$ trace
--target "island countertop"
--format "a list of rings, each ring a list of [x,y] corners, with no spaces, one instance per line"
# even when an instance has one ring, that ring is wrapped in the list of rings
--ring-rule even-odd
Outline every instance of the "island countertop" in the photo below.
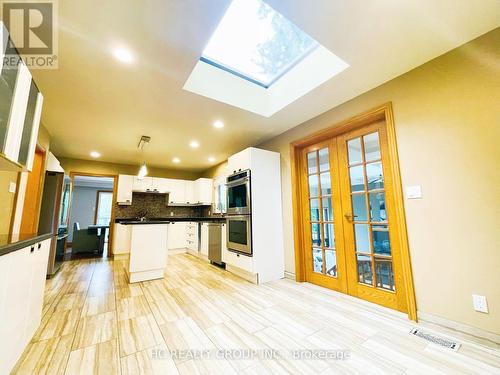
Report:
[[[22,233],[13,235],[7,234],[0,234],[0,256],[25,248],[34,244],[42,241],[51,237],[53,235],[50,233],[42,234],[40,235],[36,233]]]
[[[124,218],[120,219],[120,218],[115,219],[115,222],[120,224],[127,225],[145,225],[164,224],[168,224],[178,222],[225,222],[227,218],[220,216],[208,216],[204,217],[177,217],[157,218],[147,219],[143,221],[135,219]]]

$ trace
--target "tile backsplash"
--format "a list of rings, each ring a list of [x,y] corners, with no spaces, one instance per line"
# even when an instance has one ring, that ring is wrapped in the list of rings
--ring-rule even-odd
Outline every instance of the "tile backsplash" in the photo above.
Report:
[[[194,207],[178,206],[168,206],[168,194],[158,194],[134,192],[132,199],[132,204],[128,206],[118,205],[116,207],[116,219],[131,219],[141,217],[153,218],[180,217],[199,217],[208,216],[211,208],[210,206],[198,206]]]

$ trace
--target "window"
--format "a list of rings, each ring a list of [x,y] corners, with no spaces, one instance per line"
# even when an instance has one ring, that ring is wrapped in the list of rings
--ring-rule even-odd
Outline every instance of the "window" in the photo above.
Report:
[[[215,66],[263,87],[268,88],[276,81],[320,45],[317,42],[287,19],[260,0],[233,0],[207,45],[200,60],[205,63]]]

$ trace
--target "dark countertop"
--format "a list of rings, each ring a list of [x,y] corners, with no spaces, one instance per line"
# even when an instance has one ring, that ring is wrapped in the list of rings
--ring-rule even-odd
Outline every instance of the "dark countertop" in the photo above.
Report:
[[[5,234],[0,234],[0,256],[25,248],[34,244],[40,242],[53,236],[53,234],[49,233],[40,235],[38,234],[28,234],[24,233],[22,234],[17,234],[13,235]]]
[[[161,224],[166,224],[178,222],[225,222],[227,218],[219,216],[211,216],[207,217],[177,217],[159,218],[149,219],[142,221],[135,219],[115,219],[115,222],[125,225],[138,225]]]

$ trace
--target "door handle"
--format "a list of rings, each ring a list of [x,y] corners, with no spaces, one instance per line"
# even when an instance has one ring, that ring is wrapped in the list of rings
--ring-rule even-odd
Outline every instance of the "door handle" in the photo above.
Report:
[[[354,220],[355,217],[356,219],[357,215],[344,214],[345,219],[349,221],[349,222],[353,222]]]

